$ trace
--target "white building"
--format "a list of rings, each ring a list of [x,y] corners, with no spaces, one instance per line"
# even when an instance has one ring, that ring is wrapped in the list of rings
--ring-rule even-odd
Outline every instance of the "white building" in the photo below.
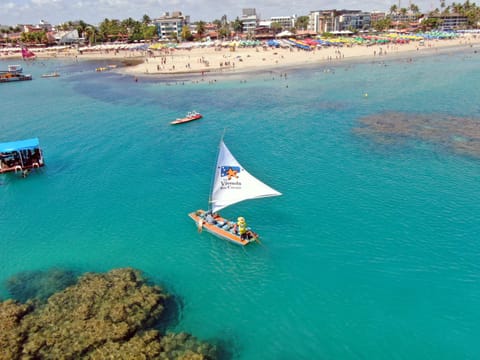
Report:
[[[190,20],[190,16],[185,16],[179,11],[174,11],[171,16],[168,12],[157,19],[155,19],[151,22],[157,27],[157,31],[158,35],[161,39],[168,39],[174,37],[180,38],[182,30],[184,26],[189,26]]]
[[[243,27],[242,29],[243,33],[254,33],[256,28],[258,27],[259,20],[257,16],[256,11],[254,8],[248,8],[246,9],[242,9],[242,16],[240,20],[242,21]]]
[[[371,22],[371,18],[370,13],[363,12],[359,11],[351,12],[344,13],[336,17],[336,25],[337,31],[354,30],[364,30],[370,28]]]
[[[311,11],[309,15],[309,21],[307,30],[318,33],[331,32],[335,31],[335,24],[336,10],[318,10],[316,11]]]
[[[370,27],[371,23],[371,17],[370,13],[359,11],[361,10],[319,10],[310,12],[308,30],[320,33],[331,32],[329,33],[348,30],[362,30]]]
[[[296,15],[292,15],[294,16],[283,16],[271,17],[270,20],[273,24],[273,22],[278,23],[281,25],[283,30],[288,30],[292,29],[295,25],[296,17]]]

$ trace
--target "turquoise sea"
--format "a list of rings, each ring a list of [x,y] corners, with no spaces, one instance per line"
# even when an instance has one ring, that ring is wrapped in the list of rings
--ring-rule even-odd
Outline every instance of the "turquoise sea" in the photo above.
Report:
[[[0,142],[39,137],[47,166],[24,179],[10,175],[0,175],[0,299],[9,298],[4,282],[15,273],[60,267],[80,272],[102,272],[119,267],[134,267],[178,297],[181,311],[172,331],[188,331],[203,340],[226,344],[233,359],[480,359],[480,156],[461,154],[445,144],[443,138],[423,138],[392,133],[385,142],[356,132],[364,117],[395,113],[436,118],[448,116],[480,122],[480,54],[470,49],[409,60],[383,58],[381,62],[325,63],[305,69],[288,69],[286,79],[277,72],[229,77],[209,75],[205,81],[139,79],[111,72],[97,73],[93,70],[105,63],[57,60],[22,63],[34,81],[0,85]],[[207,205],[217,148],[223,133],[226,145],[248,171],[280,192],[283,196],[239,203],[221,212],[228,217],[243,216],[261,235],[262,243],[242,248],[198,231],[187,213]],[[177,127],[168,122],[192,110],[202,112],[204,119]],[[62,77],[43,79],[39,75],[57,70]],[[13,62],[0,61],[0,69]]]

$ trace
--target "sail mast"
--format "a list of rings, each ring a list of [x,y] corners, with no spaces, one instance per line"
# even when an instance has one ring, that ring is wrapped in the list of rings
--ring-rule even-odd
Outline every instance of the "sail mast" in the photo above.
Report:
[[[216,176],[217,168],[217,164],[219,156],[221,149],[221,145],[223,142],[224,135],[225,133],[225,128],[224,131],[222,135],[219,143],[217,147],[217,150],[214,165],[213,171],[213,175],[211,178],[210,190],[209,195],[207,210],[212,210],[212,197]]]

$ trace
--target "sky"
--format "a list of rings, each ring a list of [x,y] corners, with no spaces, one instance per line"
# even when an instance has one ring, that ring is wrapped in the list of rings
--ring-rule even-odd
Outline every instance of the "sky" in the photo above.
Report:
[[[231,21],[241,16],[243,8],[254,8],[262,20],[267,20],[274,16],[308,15],[310,11],[326,9],[344,9],[370,11],[388,11],[392,5],[399,5],[399,0],[293,0],[287,1],[275,0],[145,0],[0,0],[0,25],[14,26],[18,24],[38,24],[42,20],[55,25],[69,21],[82,20],[88,24],[97,25],[106,18],[123,20],[130,17],[140,21],[145,14],[153,19],[162,15],[166,12],[181,11],[183,15],[189,15],[191,22],[202,20],[207,22],[220,19],[223,15],[227,15],[227,20]],[[411,2],[417,5],[421,12],[427,12],[440,7],[440,0],[400,0],[400,7],[408,7]]]

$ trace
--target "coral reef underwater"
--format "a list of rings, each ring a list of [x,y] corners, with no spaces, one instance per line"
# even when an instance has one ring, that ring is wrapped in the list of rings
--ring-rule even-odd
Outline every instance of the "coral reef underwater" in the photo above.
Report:
[[[159,287],[149,285],[138,270],[126,268],[112,270],[104,274],[88,273],[80,276],[77,282],[50,296],[45,302],[28,300],[24,303],[10,299],[0,303],[0,359],[160,359],[205,360],[218,358],[217,348],[213,345],[200,341],[188,333],[163,333],[156,328],[170,296]],[[19,279],[25,279],[25,274],[8,281],[10,289],[19,290]],[[72,274],[67,274],[68,281],[59,281],[60,285],[70,283]],[[56,273],[53,279],[65,279],[60,274]],[[57,282],[49,279],[48,284]],[[34,290],[27,292],[34,296]]]
[[[359,119],[359,126],[353,130],[356,134],[369,137],[377,143],[382,144],[393,144],[403,142],[410,140],[417,140],[435,145],[462,155],[476,158],[480,158],[480,119],[476,118],[470,118],[440,114],[422,114],[395,112],[387,112],[370,115]]]
[[[6,287],[11,296],[15,299],[21,302],[26,302],[29,300],[33,300],[41,302],[44,302],[53,294],[64,289],[69,286],[75,284],[77,280],[77,276],[73,271],[57,268],[53,268],[47,271],[29,271],[21,272],[7,279],[6,283]]]

